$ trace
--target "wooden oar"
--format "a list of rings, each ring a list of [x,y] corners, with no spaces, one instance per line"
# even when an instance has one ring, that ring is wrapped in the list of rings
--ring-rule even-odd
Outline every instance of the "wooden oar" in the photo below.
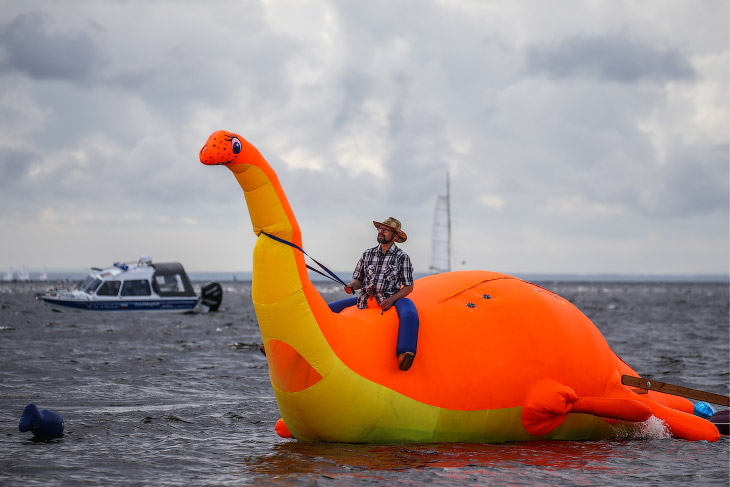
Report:
[[[621,380],[622,384],[642,389],[656,391],[668,394],[675,395],[725,406],[730,406],[730,397],[713,393],[670,384],[654,380],[650,380],[642,378],[626,375],[622,375]]]

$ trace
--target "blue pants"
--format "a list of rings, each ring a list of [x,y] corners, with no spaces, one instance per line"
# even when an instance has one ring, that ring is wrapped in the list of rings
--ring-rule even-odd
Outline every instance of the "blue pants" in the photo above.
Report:
[[[396,301],[395,306],[399,321],[398,337],[396,349],[396,356],[406,352],[417,353],[417,347],[419,324],[419,317],[414,303],[408,298],[401,298]],[[353,306],[357,304],[357,297],[352,297],[337,301],[329,304],[330,309],[335,313],[339,313],[345,308]]]

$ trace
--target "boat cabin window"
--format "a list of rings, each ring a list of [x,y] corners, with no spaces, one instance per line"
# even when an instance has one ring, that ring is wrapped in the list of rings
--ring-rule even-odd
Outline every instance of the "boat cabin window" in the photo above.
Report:
[[[173,262],[171,263],[164,263],[152,264],[155,270],[152,280],[152,289],[162,297],[195,297],[195,292],[190,281],[181,264]]]
[[[159,290],[158,292],[163,295],[167,293],[181,293],[186,291],[180,274],[175,274],[159,275],[159,274],[155,276],[155,282]]]
[[[119,292],[121,285],[121,281],[105,281],[97,291],[97,296],[117,296]]]
[[[151,291],[149,281],[145,280],[128,280],[123,283],[121,291],[121,296],[146,296],[151,295]]]

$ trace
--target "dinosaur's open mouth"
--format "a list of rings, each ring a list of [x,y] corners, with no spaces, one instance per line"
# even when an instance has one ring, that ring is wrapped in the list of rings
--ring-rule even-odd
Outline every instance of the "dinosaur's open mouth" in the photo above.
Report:
[[[274,386],[283,391],[291,393],[302,391],[316,384],[322,377],[306,360],[303,356],[296,351],[293,347],[286,343],[279,340],[269,340],[266,344],[266,354],[269,358],[270,374]]]

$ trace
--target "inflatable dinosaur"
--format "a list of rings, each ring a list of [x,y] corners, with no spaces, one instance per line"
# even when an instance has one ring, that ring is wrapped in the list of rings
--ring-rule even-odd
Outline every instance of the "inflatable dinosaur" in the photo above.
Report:
[[[483,271],[450,272],[418,279],[410,296],[419,311],[420,327],[417,357],[409,372],[399,371],[394,355],[398,322],[395,310],[349,308],[334,314],[309,279],[303,253],[289,243],[302,248],[301,230],[274,171],[254,146],[234,132],[218,131],[211,135],[200,152],[200,161],[207,165],[224,165],[231,170],[244,192],[254,232],[258,237],[254,250],[252,296],[269,366],[270,379],[284,425],[277,425],[277,431],[288,431],[299,441],[368,442],[499,442],[544,439],[597,439],[629,435],[636,425],[654,415],[664,421],[674,436],[692,440],[718,440],[718,429],[710,422],[692,415],[693,404],[686,399],[659,393],[633,390],[621,384],[621,374],[637,374],[614,354],[594,324],[569,302],[543,288],[508,275]]]

